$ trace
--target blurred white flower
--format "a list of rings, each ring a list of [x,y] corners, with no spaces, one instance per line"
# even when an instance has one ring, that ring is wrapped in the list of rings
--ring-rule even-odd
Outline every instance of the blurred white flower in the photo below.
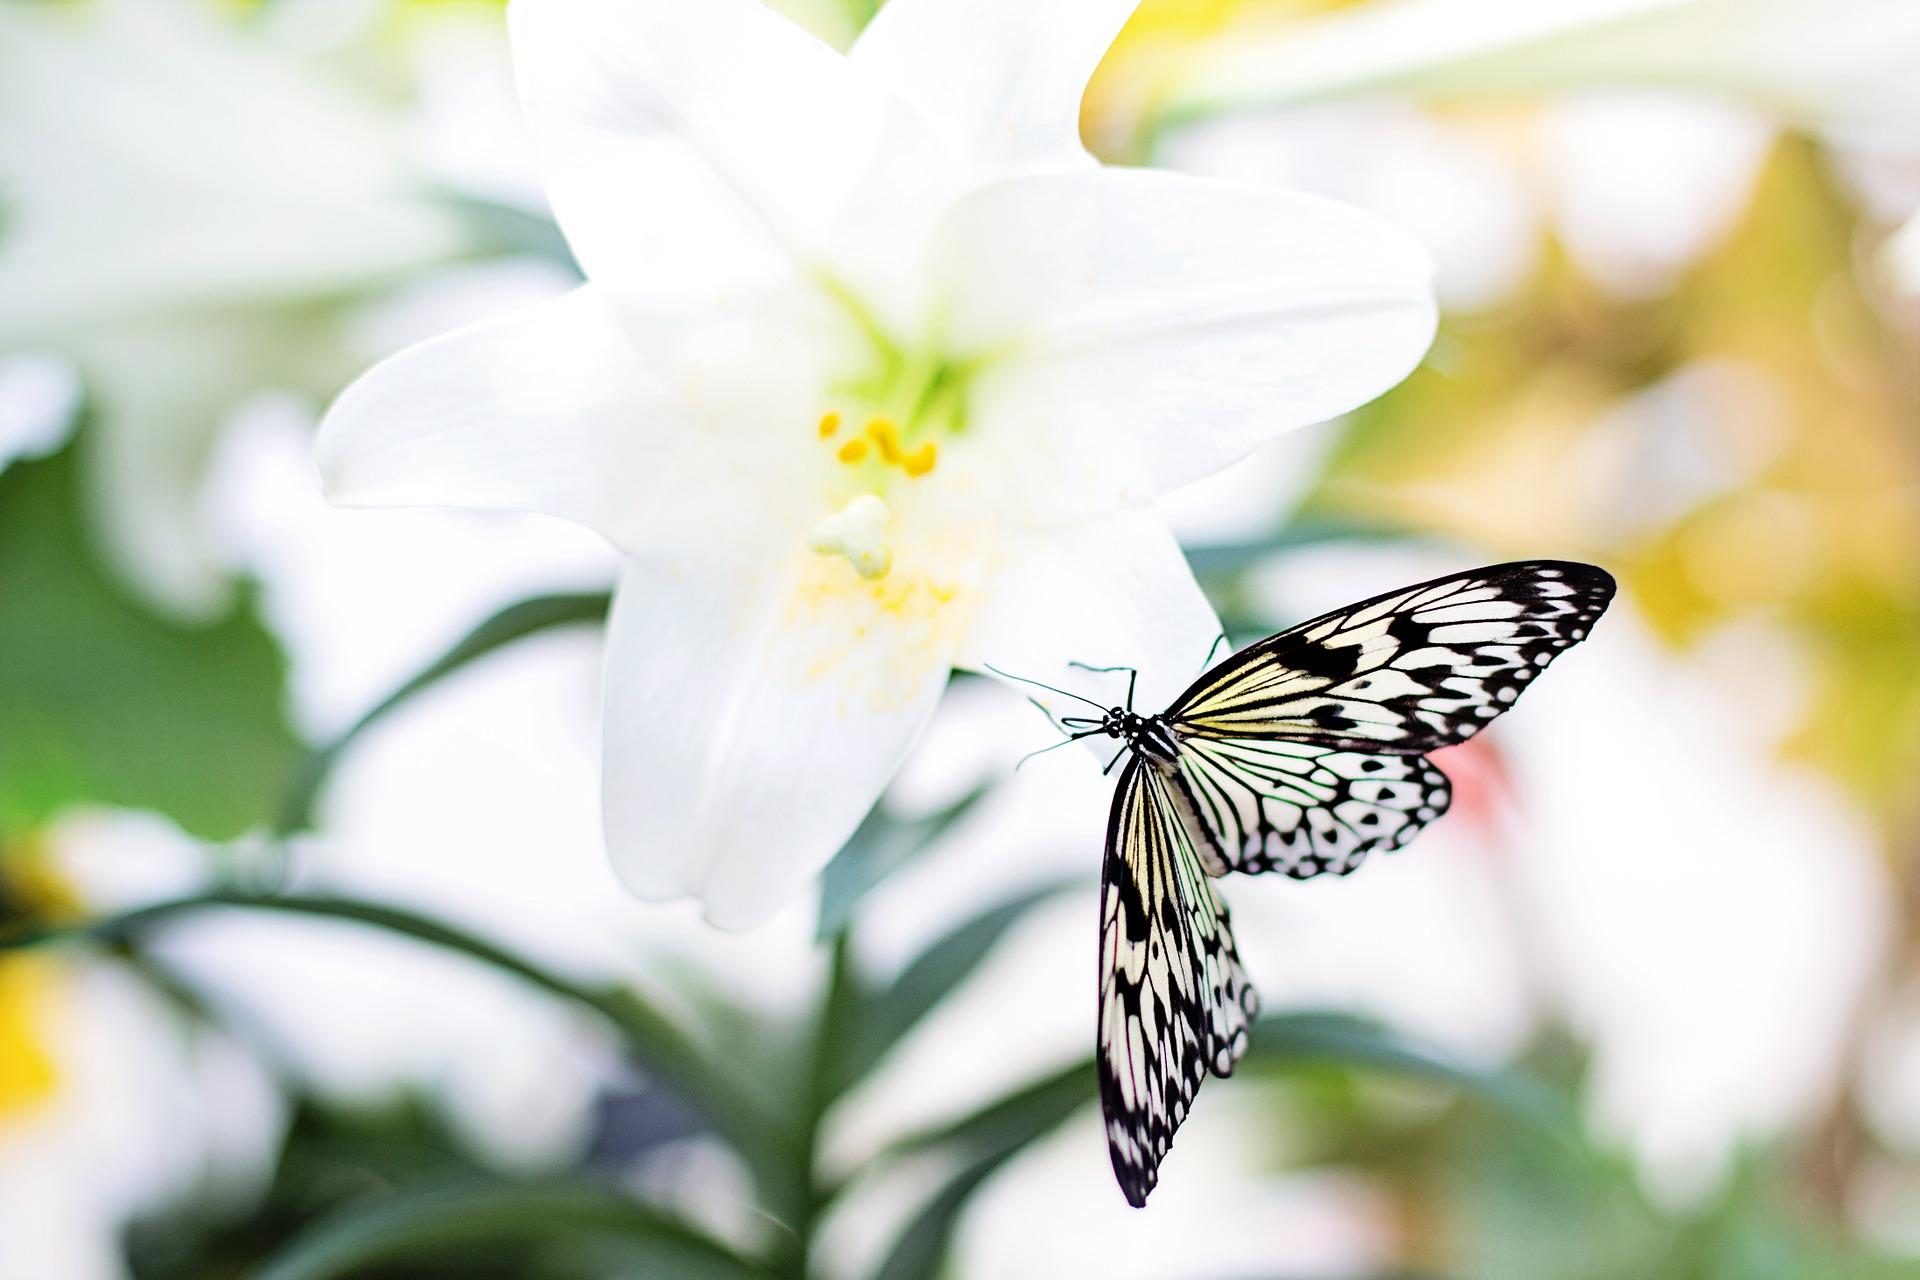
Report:
[[[1734,104],[1702,95],[1636,91],[1603,91],[1575,95],[1554,104],[1545,116],[1542,155],[1548,197],[1561,240],[1591,278],[1625,294],[1647,295],[1666,291],[1686,267],[1720,242],[1745,211],[1775,135],[1768,119]]]
[[[590,282],[564,298],[412,348],[366,375],[330,411],[317,448],[331,494],[345,503],[524,508],[565,516],[599,530],[630,556],[607,643],[605,801],[606,839],[624,881],[642,897],[700,896],[711,921],[737,927],[760,921],[808,880],[856,825],[930,715],[951,667],[989,662],[1046,679],[1072,659],[1136,663],[1170,681],[1205,653],[1215,622],[1150,499],[1229,463],[1279,432],[1340,413],[1389,387],[1418,361],[1435,323],[1424,254],[1387,223],[1311,197],[1098,167],[1080,146],[1076,110],[1084,83],[1133,3],[894,0],[844,58],[754,1],[520,0],[510,12],[516,64],[550,199]]]
[[[50,1276],[86,1280],[120,1280],[126,1273],[119,1237],[129,1219],[191,1197],[227,1204],[263,1183],[280,1139],[283,1110],[260,1064],[219,1033],[191,1027],[128,968],[62,951],[0,953],[0,1241],[0,1280],[37,1280]],[[57,912],[97,906],[67,875],[69,861],[100,850],[102,826],[84,819],[7,850],[12,883]]]
[[[100,0],[87,6],[0,5],[0,298],[0,350],[29,349],[67,358],[86,376],[98,435],[91,453],[101,531],[134,586],[183,613],[218,609],[225,590],[195,510],[201,463],[225,411],[262,384],[332,390],[349,371],[321,304],[461,250],[465,239],[452,217],[414,189],[402,121],[272,45],[267,22],[241,33],[205,6],[172,0]]]
[[[1371,90],[1412,92],[1428,98],[1543,93],[1611,85],[1700,89],[1726,93],[1800,125],[1912,134],[1920,123],[1920,78],[1911,73],[1920,51],[1920,8],[1905,0],[1567,0],[1551,5],[1521,0],[1386,0],[1261,33],[1235,29],[1184,65],[1173,96],[1177,107],[1202,108],[1254,102],[1296,102]]]
[[[1431,104],[1566,95],[1543,119],[1540,186],[1564,242],[1593,279],[1628,294],[1656,293],[1729,230],[1747,203],[1777,125],[1821,130],[1842,153],[1910,155],[1920,142],[1920,8],[1902,0],[1581,0],[1543,6],[1520,0],[1385,0],[1266,29],[1229,27],[1182,62],[1161,106],[1181,128],[1172,142],[1206,156],[1209,134],[1237,127],[1229,108],[1272,107],[1238,128],[1264,134],[1267,153],[1317,165],[1288,181],[1340,196],[1404,222],[1439,257],[1441,298],[1451,307],[1471,308],[1498,299],[1538,248],[1510,200],[1507,225],[1488,230],[1504,181],[1468,169],[1439,145],[1423,143],[1423,162],[1381,149],[1410,145],[1404,126],[1324,159],[1307,148],[1334,120],[1354,129],[1405,97]],[[1409,192],[1410,182],[1425,176],[1428,192]],[[1223,172],[1216,146],[1209,171]]]
[[[1716,648],[1717,662],[1682,663],[1662,654],[1631,612],[1616,608],[1582,662],[1569,664],[1529,698],[1532,715],[1515,718],[1511,760],[1525,805],[1516,861],[1546,983],[1594,1054],[1589,1092],[1597,1127],[1635,1154],[1651,1188],[1665,1200],[1692,1201],[1718,1185],[1741,1145],[1766,1140],[1819,1115],[1843,1080],[1863,1002],[1874,988],[1893,932],[1894,895],[1872,831],[1822,779],[1772,760],[1764,709],[1755,716],[1753,687],[1771,693],[1773,657],[1757,672],[1734,667],[1730,646]]]
[[[1508,149],[1484,133],[1408,104],[1374,96],[1349,100],[1218,114],[1182,124],[1164,134],[1155,157],[1170,167],[1200,176],[1267,183],[1316,193],[1365,207],[1407,229],[1435,257],[1435,292],[1447,312],[1474,311],[1497,304],[1523,284],[1537,265],[1543,243],[1540,212],[1528,176]]]
[[[0,357],[0,473],[17,459],[42,457],[60,448],[71,436],[75,410],[80,402],[80,389],[71,369],[59,360],[44,355],[24,354]]]

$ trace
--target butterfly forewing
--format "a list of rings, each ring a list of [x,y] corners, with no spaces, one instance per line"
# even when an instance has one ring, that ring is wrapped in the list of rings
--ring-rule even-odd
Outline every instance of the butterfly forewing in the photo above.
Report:
[[[1613,595],[1613,579],[1597,567],[1569,562],[1537,561],[1501,565],[1434,580],[1330,613],[1250,646],[1201,677],[1164,716],[1181,738],[1285,741],[1360,752],[1417,754],[1462,741],[1500,714],[1559,653],[1584,638]]]
[[[1099,1077],[1110,1155],[1120,1185],[1131,1204],[1142,1205],[1157,1180],[1157,1168],[1207,1071],[1227,1075],[1247,1045],[1247,1027],[1258,1002],[1235,952],[1226,909],[1200,865],[1191,837],[1174,813],[1169,777],[1158,767],[1135,758],[1123,770],[1111,812],[1103,871],[1100,946]]]

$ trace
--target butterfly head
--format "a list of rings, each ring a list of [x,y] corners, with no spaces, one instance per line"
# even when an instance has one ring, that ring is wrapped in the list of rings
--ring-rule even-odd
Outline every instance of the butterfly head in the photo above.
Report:
[[[1130,746],[1137,746],[1143,737],[1149,734],[1153,727],[1153,721],[1131,711],[1116,707],[1109,710],[1102,723],[1103,732],[1116,739],[1123,740]]]

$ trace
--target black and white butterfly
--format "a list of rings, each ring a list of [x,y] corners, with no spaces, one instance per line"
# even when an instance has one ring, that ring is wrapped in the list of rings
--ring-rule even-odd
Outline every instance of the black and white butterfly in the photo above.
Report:
[[[1226,1077],[1245,1050],[1258,999],[1237,956],[1225,905],[1210,881],[1227,873],[1277,871],[1296,879],[1353,872],[1370,852],[1398,850],[1449,807],[1449,781],[1422,753],[1465,741],[1498,717],[1557,655],[1586,637],[1614,594],[1613,578],[1597,566],[1536,560],[1477,569],[1382,595],[1319,617],[1249,646],[1209,669],[1162,714],[1142,717],[1127,703],[1095,718],[1060,719],[1071,739],[1105,734],[1124,742],[1125,766],[1112,803],[1102,873],[1098,1036],[1100,1089],[1111,1161],[1126,1199],[1140,1207],[1156,1184],[1158,1167],[1207,1072]]]

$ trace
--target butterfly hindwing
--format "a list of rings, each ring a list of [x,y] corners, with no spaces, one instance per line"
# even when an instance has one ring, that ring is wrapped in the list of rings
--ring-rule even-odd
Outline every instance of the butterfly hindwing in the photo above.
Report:
[[[1250,646],[1202,676],[1164,715],[1181,738],[1293,742],[1364,753],[1421,753],[1463,741],[1504,711],[1558,654],[1585,637],[1612,597],[1614,580],[1600,568],[1571,562],[1535,561],[1493,566],[1431,581],[1336,610]]]
[[[1157,1169],[1208,1070],[1226,1076],[1246,1048],[1249,1023],[1258,1003],[1234,948],[1226,909],[1201,866],[1190,835],[1175,814],[1168,776],[1156,765],[1135,758],[1123,769],[1111,813],[1103,868],[1100,944],[1099,1079],[1110,1154],[1117,1178],[1130,1203],[1141,1206],[1157,1181]]]
[[[1422,757],[1362,753],[1276,740],[1195,738],[1183,739],[1178,757],[1183,789],[1192,802],[1183,808],[1193,840],[1228,869],[1250,873],[1277,870],[1299,880],[1329,872],[1343,876],[1355,870],[1370,852],[1397,850],[1448,809],[1451,789],[1443,772]]]

